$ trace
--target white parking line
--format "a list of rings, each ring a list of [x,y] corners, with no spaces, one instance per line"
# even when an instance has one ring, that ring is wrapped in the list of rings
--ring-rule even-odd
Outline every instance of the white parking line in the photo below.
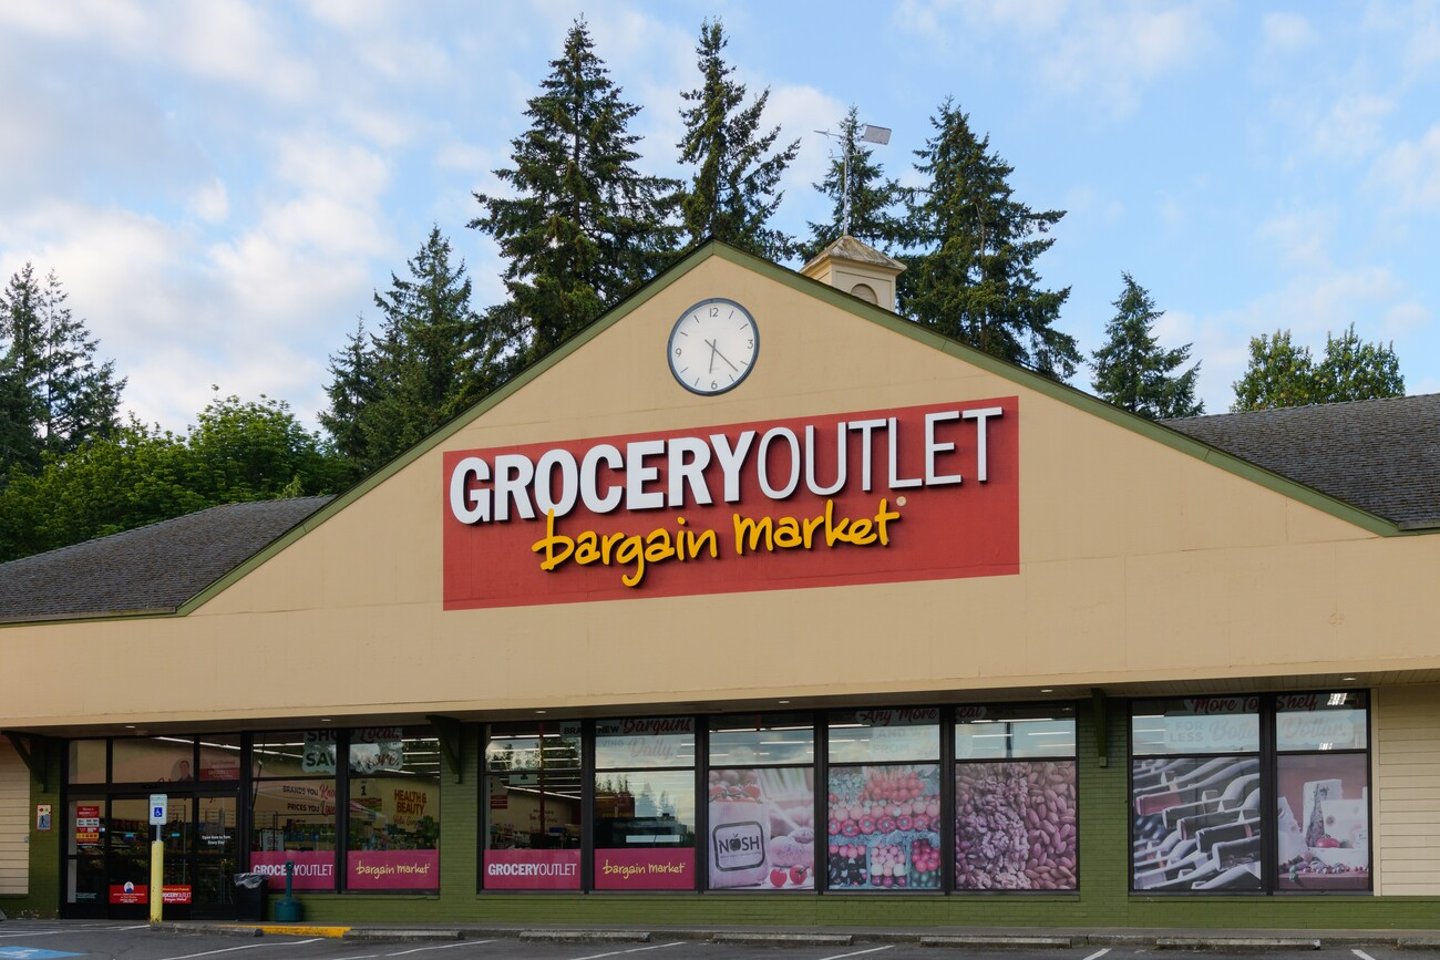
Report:
[[[822,958],[819,960],[842,960],[842,958],[857,956],[891,949],[895,946],[892,944],[883,946]]]
[[[572,960],[599,960],[603,958],[670,947],[680,945],[683,941],[672,942],[641,947],[613,951],[576,958],[572,958]]]
[[[85,932],[94,932],[112,930],[120,930],[137,929],[133,927],[111,926],[86,926],[55,930],[46,930],[22,933],[12,933],[0,934],[0,939],[7,939],[59,935],[74,934]]]
[[[334,960],[374,960],[380,956],[379,954],[370,954],[368,955],[355,955],[347,957],[338,958],[334,958]]]
[[[1375,959],[1363,951],[1357,948],[1350,951],[1360,960],[1373,960]]]
[[[486,943],[493,942],[490,938],[485,940],[471,941],[462,941],[436,946],[431,946],[415,948],[407,950],[385,954],[388,957],[394,957],[407,955],[427,951],[448,949],[465,946],[485,944]]]
[[[221,954],[230,952],[267,947],[294,946],[318,942],[325,938],[313,938],[305,940],[270,943],[260,943],[226,948],[165,958],[162,960],[192,960],[196,958]]]
[[[1082,959],[1085,960],[1099,960],[1099,958],[1110,952],[1112,948],[1104,948]]]

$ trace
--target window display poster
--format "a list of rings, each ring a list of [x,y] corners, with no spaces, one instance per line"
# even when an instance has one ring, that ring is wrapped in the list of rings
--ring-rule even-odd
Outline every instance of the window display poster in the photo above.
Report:
[[[1278,868],[1277,888],[1284,890],[1368,890],[1370,882],[1368,768],[1366,754],[1321,754],[1317,755],[1283,755],[1278,758],[1277,798]]]
[[[580,851],[576,849],[490,849],[485,851],[484,885],[488,889],[547,890],[580,890]]]
[[[99,805],[76,805],[75,810],[75,830],[74,839],[77,847],[91,847],[99,845],[101,820],[100,809]]]
[[[1072,760],[1055,761],[958,763],[956,769],[956,888],[962,890],[1076,890],[1077,882],[1076,763]]]
[[[693,890],[695,881],[694,848],[688,847],[663,849],[595,849],[594,854],[595,890]]]
[[[828,785],[828,882],[832,889],[938,889],[941,885],[939,764],[907,764],[903,765],[831,768]]]
[[[813,769],[805,768],[711,770],[708,775],[709,844],[709,885],[711,889],[814,889]]]
[[[440,885],[438,869],[440,851],[433,849],[425,850],[414,849],[410,850],[386,850],[348,851],[347,856],[347,888],[354,889],[394,890],[399,889],[436,890]]]
[[[250,855],[252,872],[267,874],[270,890],[284,890],[286,872],[285,865],[288,860],[294,864],[293,888],[297,890],[335,890],[334,870],[336,855],[334,851],[252,851]]]
[[[1259,761],[1255,756],[1227,756],[1210,758],[1160,757],[1132,761],[1132,792],[1133,888],[1137,891],[1253,891],[1261,889],[1262,818]]]

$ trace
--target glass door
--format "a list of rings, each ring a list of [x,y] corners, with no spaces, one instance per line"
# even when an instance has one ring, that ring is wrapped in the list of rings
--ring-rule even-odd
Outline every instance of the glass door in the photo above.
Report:
[[[108,898],[105,864],[105,845],[106,799],[101,797],[71,797],[66,804],[66,891],[63,907],[64,917],[104,917]]]
[[[237,915],[233,892],[234,875],[238,870],[238,848],[237,797],[235,791],[227,794],[197,797],[196,837],[191,875],[193,884],[192,917],[204,919],[232,919]]]
[[[108,916],[115,918],[145,918],[148,914],[148,897],[150,866],[150,836],[148,796],[128,797],[120,796],[110,798],[109,815],[103,830],[107,843],[106,887],[104,893]]]

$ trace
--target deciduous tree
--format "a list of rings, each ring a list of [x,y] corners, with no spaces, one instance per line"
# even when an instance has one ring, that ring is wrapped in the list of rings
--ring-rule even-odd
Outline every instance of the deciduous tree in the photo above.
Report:
[[[1328,334],[1324,357],[1316,364],[1308,347],[1295,346],[1290,330],[1278,330],[1272,335],[1251,338],[1249,366],[1240,379],[1234,383],[1235,397],[1231,412],[1279,408],[1313,404],[1404,396],[1404,386],[1393,344],[1366,343],[1360,340],[1351,324],[1338,338]]]

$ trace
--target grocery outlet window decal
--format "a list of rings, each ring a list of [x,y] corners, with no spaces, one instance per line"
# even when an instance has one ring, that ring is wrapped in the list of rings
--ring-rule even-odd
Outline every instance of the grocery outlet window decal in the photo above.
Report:
[[[446,452],[442,497],[445,608],[456,609],[1015,574],[1018,570],[1019,398],[1010,397],[556,443]]]

